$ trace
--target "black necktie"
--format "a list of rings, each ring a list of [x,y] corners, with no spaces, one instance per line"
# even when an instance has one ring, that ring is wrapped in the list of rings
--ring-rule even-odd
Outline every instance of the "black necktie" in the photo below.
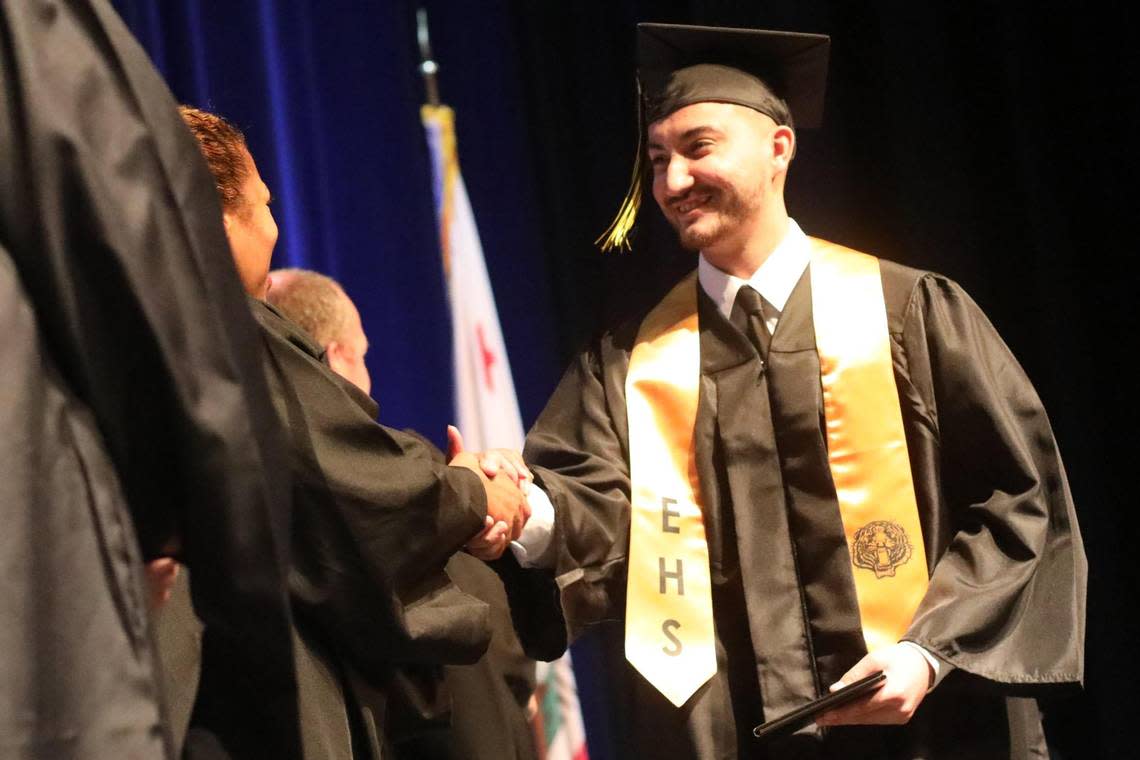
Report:
[[[738,291],[730,317],[732,324],[748,337],[762,359],[766,358],[770,341],[770,335],[765,321],[763,299],[757,291],[748,285],[744,285]]]

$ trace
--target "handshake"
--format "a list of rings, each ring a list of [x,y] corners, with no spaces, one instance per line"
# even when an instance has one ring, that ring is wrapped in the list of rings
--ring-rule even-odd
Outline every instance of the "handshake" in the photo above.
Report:
[[[470,554],[485,561],[500,558],[510,542],[518,538],[530,516],[530,509],[526,495],[534,477],[525,465],[520,453],[507,449],[494,449],[478,453],[465,451],[460,431],[453,426],[448,426],[448,461],[451,466],[464,467],[478,475],[483,483],[487,500],[487,515],[484,528],[467,542],[466,549]]]

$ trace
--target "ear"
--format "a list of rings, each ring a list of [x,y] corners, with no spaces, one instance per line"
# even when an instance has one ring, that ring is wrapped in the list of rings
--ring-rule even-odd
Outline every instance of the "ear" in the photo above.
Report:
[[[341,374],[340,369],[344,364],[343,354],[344,350],[343,346],[337,340],[331,340],[325,347],[326,358],[330,366],[337,374]]]
[[[786,125],[780,125],[772,132],[772,141],[773,159],[776,163],[778,169],[786,170],[795,152],[796,140],[794,130]]]

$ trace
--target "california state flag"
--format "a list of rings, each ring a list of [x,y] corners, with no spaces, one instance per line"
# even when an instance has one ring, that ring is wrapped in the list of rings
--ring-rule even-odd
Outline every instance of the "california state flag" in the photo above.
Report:
[[[498,315],[475,222],[458,164],[453,112],[449,107],[424,105],[421,112],[432,160],[433,188],[452,318],[454,383],[457,424],[467,448],[475,451],[491,448],[523,449],[524,433]],[[539,742],[539,755],[547,760],[588,760],[584,729],[569,652],[554,663],[539,663],[537,695],[540,709],[535,732]]]

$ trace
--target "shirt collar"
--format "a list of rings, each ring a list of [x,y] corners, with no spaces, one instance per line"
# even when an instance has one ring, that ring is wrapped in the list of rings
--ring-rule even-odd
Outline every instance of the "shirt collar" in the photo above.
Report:
[[[784,237],[759,268],[747,280],[726,273],[714,266],[701,253],[698,264],[698,279],[703,289],[713,300],[725,317],[729,318],[738,290],[745,284],[751,285],[777,313],[782,313],[793,289],[807,267],[810,257],[810,245],[807,237],[795,221],[789,218],[788,228]]]

